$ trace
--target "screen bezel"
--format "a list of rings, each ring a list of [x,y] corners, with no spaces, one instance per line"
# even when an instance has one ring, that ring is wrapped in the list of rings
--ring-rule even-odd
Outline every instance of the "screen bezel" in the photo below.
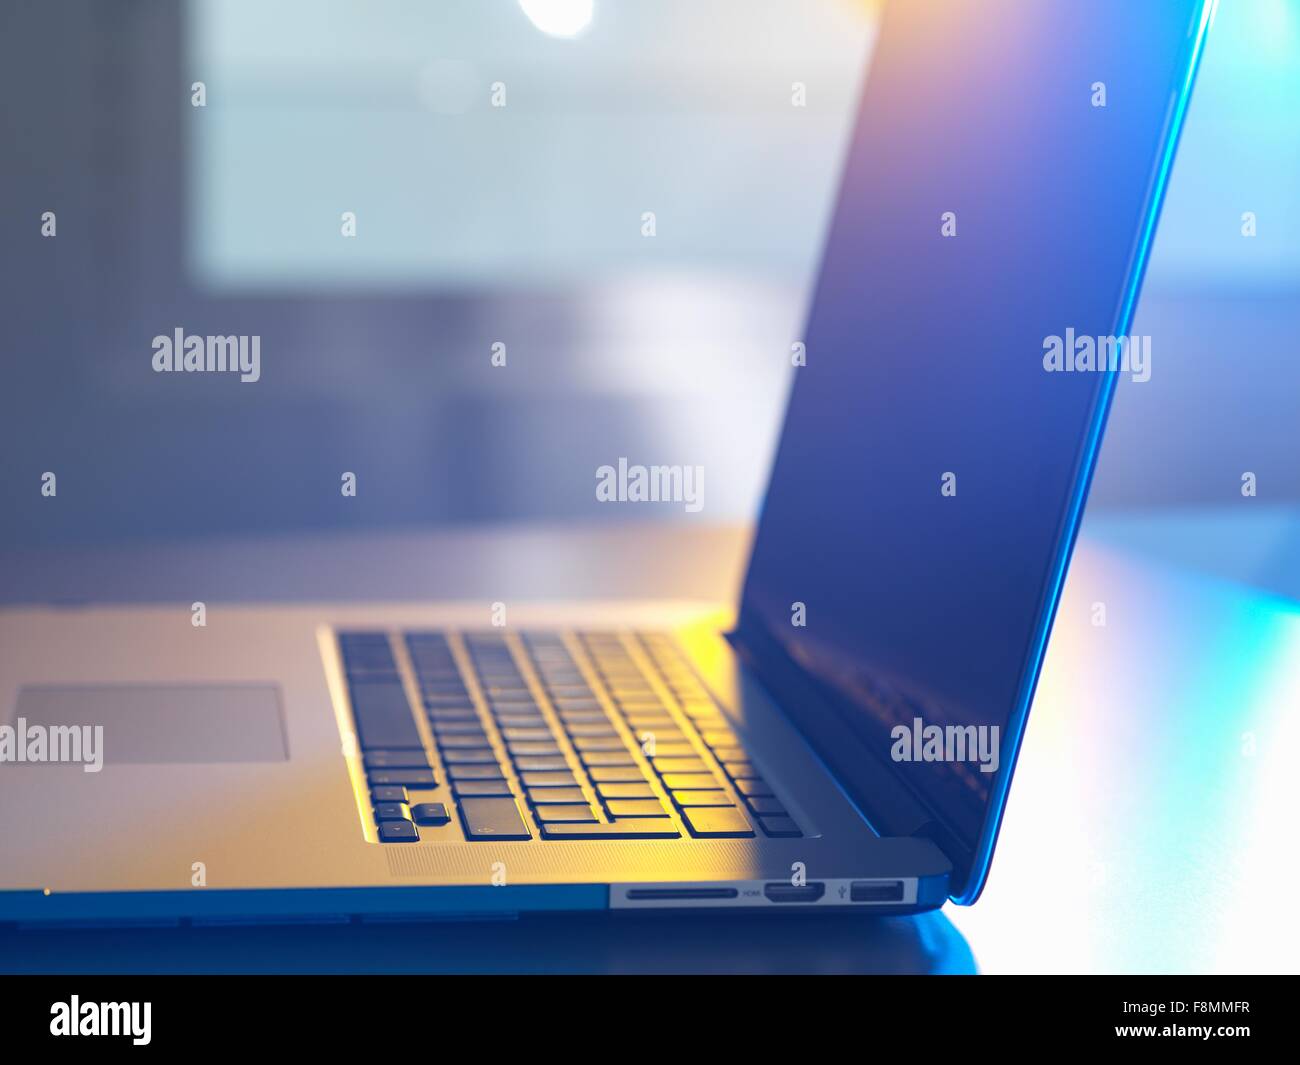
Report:
[[[966,847],[953,832],[948,832],[936,810],[927,819],[911,816],[896,822],[887,802],[878,799],[880,770],[894,774],[893,766],[875,757],[863,757],[849,770],[843,757],[827,762],[841,777],[860,777],[841,781],[873,827],[880,833],[929,835],[943,850],[954,864],[950,899],[961,906],[975,902],[986,883],[1028,717],[1092,479],[1119,374],[1101,373],[1091,404],[1085,435],[1079,446],[1070,480],[1070,500],[1051,549],[1048,579],[1033,626],[1031,643],[1017,683],[1017,696],[1007,720],[1007,748],[992,783],[988,803],[974,849]],[[1129,332],[1196,75],[1218,0],[1201,0],[1189,23],[1190,30],[1175,68],[1179,76],[1171,91],[1170,106],[1130,255],[1112,333],[1121,337]],[[762,620],[750,614],[747,595],[743,591],[737,625],[731,636],[737,648],[814,745],[827,751],[832,743],[857,757],[869,749],[859,745],[850,728],[817,718],[841,700],[832,687],[819,683],[767,636]],[[746,592],[754,578],[754,554],[752,550],[745,583]],[[783,693],[798,690],[800,698],[782,698]],[[759,514],[760,526],[765,517],[766,501]]]

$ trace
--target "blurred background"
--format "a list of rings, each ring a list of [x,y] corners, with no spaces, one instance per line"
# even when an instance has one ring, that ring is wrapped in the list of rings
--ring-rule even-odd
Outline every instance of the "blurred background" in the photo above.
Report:
[[[450,0],[434,3],[292,0],[6,2],[0,14],[4,387],[0,391],[1,547],[540,520],[626,521],[626,511],[595,504],[595,468],[618,460],[706,467],[705,509],[697,515],[673,505],[637,507],[636,520],[748,521],[759,504],[858,93],[869,64],[878,5],[860,0]],[[1134,330],[1154,337],[1152,380],[1121,383],[1091,504],[1100,509],[1239,503],[1241,471],[1256,472],[1263,500],[1300,501],[1300,0],[1223,0],[1210,37]],[[196,334],[260,334],[262,380],[151,372],[151,338],[179,327]],[[43,505],[38,485],[43,470],[59,473],[58,508]],[[357,499],[340,498],[343,470],[358,473]],[[40,236],[43,211],[57,212],[57,239]],[[356,213],[357,237],[340,236],[342,212]],[[205,83],[206,107],[190,106],[193,82]],[[507,366],[490,365],[493,343],[506,344]],[[645,211],[656,213],[656,236],[641,236]],[[1246,211],[1256,215],[1257,236],[1241,236]],[[806,85],[806,106],[792,106],[793,83]],[[1080,160],[1104,182],[1106,160]],[[490,104],[494,84],[504,86],[505,107]]]

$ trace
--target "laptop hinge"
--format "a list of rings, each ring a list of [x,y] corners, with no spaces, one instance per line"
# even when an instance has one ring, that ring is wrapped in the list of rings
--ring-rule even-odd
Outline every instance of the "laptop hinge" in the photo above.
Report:
[[[954,883],[966,876],[972,857],[955,836],[850,725],[852,713],[828,687],[792,660],[782,647],[757,625],[746,625],[743,613],[737,628],[726,636],[747,668],[758,679],[833,774],[837,782],[875,831],[882,836],[909,836],[930,839],[954,865]]]

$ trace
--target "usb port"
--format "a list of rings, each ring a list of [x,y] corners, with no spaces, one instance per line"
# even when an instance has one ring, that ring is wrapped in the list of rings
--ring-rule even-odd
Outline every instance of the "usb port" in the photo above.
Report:
[[[851,884],[850,898],[852,902],[902,902],[904,897],[904,885],[902,881],[856,881]]]
[[[825,884],[818,882],[810,883],[802,886],[798,886],[788,883],[777,882],[765,885],[764,893],[769,900],[778,903],[812,903],[820,899],[825,894]]]

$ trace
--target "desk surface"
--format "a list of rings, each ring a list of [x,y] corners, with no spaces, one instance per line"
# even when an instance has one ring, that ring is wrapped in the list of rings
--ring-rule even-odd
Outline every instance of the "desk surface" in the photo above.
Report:
[[[882,972],[1297,971],[1300,935],[1283,902],[1297,871],[1294,813],[1300,806],[1300,778],[1290,758],[1300,741],[1300,515],[1262,510],[1090,519],[1072,566],[1027,734],[990,882],[978,905],[910,919],[840,918],[804,915],[672,918],[673,935],[664,935],[665,919],[530,918],[513,924],[202,930],[126,930],[0,933],[0,971],[878,971]],[[0,559],[3,601],[190,601],[200,575],[211,600],[624,597],[728,598],[742,579],[746,531],[664,525],[598,529],[510,528],[29,553]],[[1106,624],[1093,624],[1102,603]]]

